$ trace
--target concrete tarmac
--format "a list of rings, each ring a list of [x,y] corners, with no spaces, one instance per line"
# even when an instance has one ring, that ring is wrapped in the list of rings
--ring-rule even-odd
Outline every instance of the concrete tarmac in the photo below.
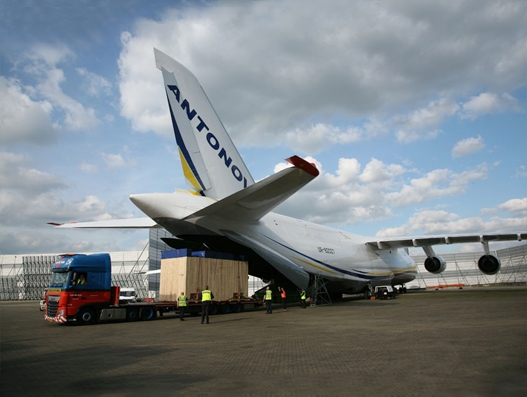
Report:
[[[345,300],[332,305],[303,309],[294,305],[284,312],[278,304],[270,316],[263,309],[244,313],[211,316],[211,325],[201,325],[199,317],[189,317],[182,323],[174,313],[149,321],[110,323],[87,326],[66,326],[45,322],[36,302],[0,302],[1,342],[0,395],[5,396],[211,396],[498,396],[527,395],[527,287],[505,287],[411,292],[388,301]]]

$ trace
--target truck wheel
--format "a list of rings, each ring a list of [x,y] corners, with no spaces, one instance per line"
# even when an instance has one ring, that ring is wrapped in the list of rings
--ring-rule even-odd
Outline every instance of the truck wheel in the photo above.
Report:
[[[129,321],[137,321],[139,317],[139,314],[137,309],[135,308],[128,308],[126,314],[126,320]]]
[[[83,325],[93,324],[95,320],[95,318],[93,310],[89,308],[81,308],[76,317],[78,324]]]
[[[141,320],[150,320],[154,318],[156,313],[154,309],[151,307],[143,307],[141,311]]]

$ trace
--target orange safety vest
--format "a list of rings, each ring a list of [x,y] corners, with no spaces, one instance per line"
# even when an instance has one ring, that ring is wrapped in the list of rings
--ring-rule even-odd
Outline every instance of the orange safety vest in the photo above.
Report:
[[[283,288],[281,291],[281,297],[282,299],[286,299],[286,292]]]

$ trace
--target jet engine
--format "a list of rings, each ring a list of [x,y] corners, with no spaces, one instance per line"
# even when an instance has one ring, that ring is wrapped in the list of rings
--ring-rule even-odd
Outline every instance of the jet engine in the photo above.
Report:
[[[478,267],[481,272],[487,275],[493,275],[499,272],[501,265],[500,261],[495,255],[487,254],[480,257],[478,261]]]
[[[424,265],[427,271],[434,274],[438,274],[443,272],[446,268],[446,261],[440,256],[430,256],[425,260]]]

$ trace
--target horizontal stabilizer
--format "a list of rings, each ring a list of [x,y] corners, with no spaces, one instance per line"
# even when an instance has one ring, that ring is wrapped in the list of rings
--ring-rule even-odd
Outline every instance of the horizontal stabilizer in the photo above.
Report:
[[[99,221],[81,222],[61,223],[51,222],[47,223],[58,228],[126,228],[150,228],[158,226],[151,218],[144,217],[142,218],[138,218],[120,219]]]
[[[231,220],[235,220],[254,221],[258,220],[284,201],[305,185],[318,176],[319,172],[315,166],[297,156],[294,156],[286,160],[294,166],[280,171],[252,185],[189,216],[187,219],[209,216],[215,216]]]

